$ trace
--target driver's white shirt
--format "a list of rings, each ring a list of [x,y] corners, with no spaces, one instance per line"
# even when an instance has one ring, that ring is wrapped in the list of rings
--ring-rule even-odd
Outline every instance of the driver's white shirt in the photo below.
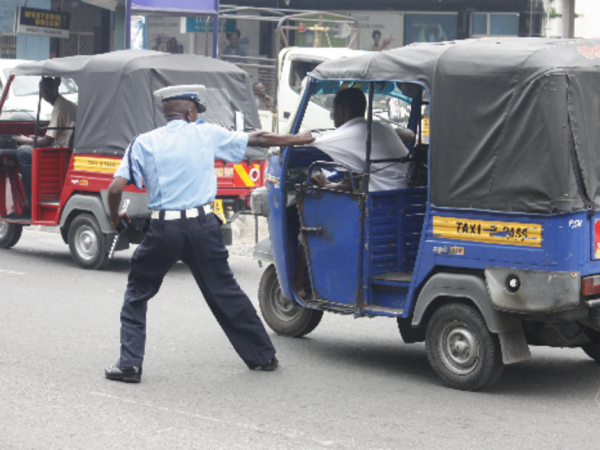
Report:
[[[361,117],[357,117],[347,122],[338,128],[322,136],[317,137],[312,145],[326,153],[336,162],[347,165],[353,172],[363,173],[365,169],[367,124],[367,120]],[[385,159],[400,158],[409,154],[408,150],[393,128],[379,122],[372,122],[372,142],[371,159]],[[407,164],[398,163],[370,175],[369,192],[407,188],[406,179]],[[375,171],[392,163],[371,163],[371,172]]]

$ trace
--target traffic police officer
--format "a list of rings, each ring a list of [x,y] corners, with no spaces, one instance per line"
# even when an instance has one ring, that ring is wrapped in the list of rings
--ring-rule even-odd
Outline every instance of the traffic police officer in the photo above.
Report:
[[[136,137],[129,146],[108,190],[108,202],[112,227],[116,229],[121,219],[129,220],[125,212],[118,212],[123,190],[127,184],[133,183],[141,190],[143,181],[149,197],[148,207],[152,212],[144,239],[131,258],[128,282],[121,314],[121,350],[118,362],[104,371],[107,379],[138,383],[141,379],[145,342],[147,302],[158,292],[164,276],[179,259],[189,267],[211,310],[237,352],[250,369],[273,370],[278,366],[274,348],[252,304],[235,280],[228,264],[228,253],[224,246],[219,222],[211,212],[209,204],[215,197],[217,188],[214,159],[236,162],[242,161],[247,145],[264,147],[308,144],[314,140],[309,132],[292,135],[280,135],[260,131],[249,133],[233,132],[198,119],[198,113],[207,109],[199,100],[199,92],[205,87],[197,85],[160,88],[154,94],[162,99],[163,111],[167,125]]]

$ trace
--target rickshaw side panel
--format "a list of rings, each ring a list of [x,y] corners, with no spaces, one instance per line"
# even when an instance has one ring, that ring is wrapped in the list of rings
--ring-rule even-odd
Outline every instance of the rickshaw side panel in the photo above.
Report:
[[[35,148],[32,155],[31,220],[32,224],[47,225],[57,225],[60,214],[60,201],[68,171],[72,153],[72,149],[68,148]]]
[[[503,268],[520,276],[521,283],[526,283],[530,294],[539,294],[522,298],[519,306],[507,307],[507,302],[499,295],[490,295],[491,291],[488,286],[489,301],[496,309],[524,313],[540,313],[540,302],[546,305],[543,313],[552,313],[575,307],[580,303],[580,278],[600,272],[600,261],[591,260],[592,246],[589,237],[592,226],[587,212],[579,212],[550,216],[480,212],[458,210],[452,211],[430,208],[417,265],[412,282],[406,310],[402,317],[408,317],[417,305],[417,301],[429,302],[433,299],[420,296],[422,287],[432,274],[442,269],[448,272],[468,271],[490,281],[490,274]],[[540,226],[540,234],[524,245],[522,239],[509,236],[512,228],[517,229],[523,225]],[[554,283],[553,292],[566,294],[543,300],[542,293],[548,294],[547,290],[535,289],[534,283],[539,283],[539,277],[546,277],[546,283]],[[502,224],[499,234],[492,231],[490,224]],[[439,227],[440,220],[452,223],[453,228],[449,226]],[[505,228],[509,228],[508,234],[501,231]],[[485,225],[481,230],[479,234],[479,225]]]
[[[361,243],[363,222],[362,211],[363,196],[343,192],[314,188],[307,188],[298,191],[298,209],[301,225],[300,231],[306,243],[306,256],[314,299],[325,300],[332,303],[358,306],[361,299],[360,290],[361,264],[362,258]]]
[[[365,247],[367,251],[364,260],[364,312],[380,315],[398,315],[403,313],[412,275],[418,252],[427,203],[427,188],[416,188],[393,191],[374,192],[368,195],[367,218],[365,238],[366,242]]]
[[[285,154],[291,155],[290,148],[286,148],[284,153],[280,154],[276,153],[271,155],[265,177],[265,185],[268,192],[269,216],[268,225],[274,261],[282,294],[286,298],[296,300],[299,304],[303,304],[302,300],[295,295],[291,282],[295,267],[299,228],[297,209],[290,207],[295,199],[294,186],[306,180],[301,168],[307,168],[312,163],[318,160],[323,161],[331,161],[330,157],[316,149],[310,148],[294,148],[294,157],[288,162],[283,159]],[[283,167],[287,167],[288,172],[283,172]]]

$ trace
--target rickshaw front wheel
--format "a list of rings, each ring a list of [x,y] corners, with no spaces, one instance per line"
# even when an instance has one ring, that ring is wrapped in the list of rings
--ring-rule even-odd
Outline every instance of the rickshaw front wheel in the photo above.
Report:
[[[293,337],[301,337],[313,331],[319,323],[324,312],[303,307],[292,300],[287,299],[283,297],[274,264],[271,264],[264,272],[259,285],[259,303],[262,315],[267,324],[272,330],[281,335]]]
[[[426,349],[429,362],[436,374],[449,386],[456,389],[473,391],[487,387],[496,382],[502,374],[504,367],[498,337],[489,331],[485,322],[478,310],[468,305],[460,303],[450,303],[439,308],[432,316],[427,326],[426,335]]]
[[[82,268],[92,270],[101,268],[109,262],[105,238],[94,216],[93,215],[84,213],[79,215],[70,224],[68,234],[68,241],[71,255],[77,264]]]
[[[22,232],[23,226],[19,224],[9,223],[5,222],[0,219],[0,248],[4,248],[7,249],[13,247],[20,239]]]

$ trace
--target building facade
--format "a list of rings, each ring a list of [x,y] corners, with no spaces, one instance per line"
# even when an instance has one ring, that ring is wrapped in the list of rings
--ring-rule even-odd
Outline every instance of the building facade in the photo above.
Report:
[[[12,0],[0,2],[0,57],[4,59],[17,59],[40,60],[52,57],[100,53],[110,51],[111,37],[114,33],[113,14],[110,10],[93,5],[81,0]],[[16,34],[14,29],[17,7],[25,7],[51,11],[62,11],[70,14],[70,29],[68,38],[57,38],[24,34]]]
[[[357,20],[360,26],[359,47],[365,50],[389,49],[420,41],[437,41],[489,36],[541,36],[553,29],[548,27],[548,11],[553,2],[549,0],[372,0],[368,3],[361,0],[237,0],[236,5],[244,7],[290,9],[338,12]],[[28,0],[29,7],[67,12],[72,16],[69,39],[62,39],[14,34],[13,27],[16,8],[25,5],[25,0],[0,1],[0,58],[40,59],[70,55],[100,53],[124,48],[125,0]],[[135,35],[132,40],[135,46],[166,51],[180,51],[185,53],[206,54],[212,47],[212,36],[204,31],[202,19],[192,19],[198,23],[192,24],[184,18],[153,16],[136,18],[132,28]],[[253,21],[234,20],[227,23],[225,27],[239,30],[239,45],[247,56],[274,58],[272,25]],[[315,40],[314,32],[294,33],[291,39],[294,44],[309,46]],[[321,45],[341,46],[345,43],[325,34]],[[222,32],[218,46],[221,52],[230,44]]]

